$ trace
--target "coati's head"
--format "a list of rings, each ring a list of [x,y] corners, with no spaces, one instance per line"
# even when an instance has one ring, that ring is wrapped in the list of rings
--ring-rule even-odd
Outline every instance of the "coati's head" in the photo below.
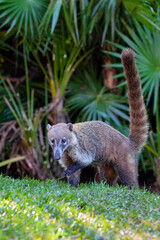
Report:
[[[47,125],[48,135],[48,140],[51,147],[53,151],[53,153],[54,159],[59,160],[62,156],[63,152],[69,147],[77,143],[75,142],[77,141],[75,133],[73,131],[73,124],[71,123],[66,124],[64,123],[60,123],[52,126],[49,124]]]

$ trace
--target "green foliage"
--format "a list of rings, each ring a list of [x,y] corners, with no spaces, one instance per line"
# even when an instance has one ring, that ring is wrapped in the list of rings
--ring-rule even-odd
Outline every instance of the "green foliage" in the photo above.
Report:
[[[27,100],[28,106],[27,112],[22,103],[21,98],[15,91],[12,85],[7,81],[7,83],[4,78],[3,80],[3,84],[6,91],[8,95],[8,97],[4,97],[5,102],[9,108],[18,124],[19,127],[21,132],[20,137],[18,133],[17,132],[17,137],[13,140],[18,143],[20,138],[25,143],[20,146],[17,145],[15,149],[13,149],[12,149],[11,153],[18,152],[19,152],[19,150],[15,150],[19,148],[27,155],[30,151],[34,152],[33,148],[35,148],[37,152],[38,160],[38,162],[43,162],[47,161],[46,163],[49,168],[48,156],[49,152],[48,151],[44,153],[44,149],[48,149],[48,143],[47,141],[44,148],[44,145],[42,150],[40,146],[39,133],[39,129],[44,116],[45,116],[46,112],[47,109],[35,112],[34,107],[34,90],[32,90],[31,95],[32,96],[27,95],[28,101]],[[14,158],[11,155],[11,159],[2,162],[0,165],[6,165],[17,161],[23,159],[27,159],[27,156],[22,156],[21,159],[19,158]],[[41,133],[41,138],[43,138],[43,133]],[[7,134],[5,134],[6,139],[7,138]],[[28,159],[32,156],[31,153],[29,158]],[[33,157],[33,159],[36,155],[36,153]],[[8,130],[5,131],[8,133]],[[9,86],[7,84],[8,82]]]
[[[33,38],[34,32],[40,23],[48,5],[49,1],[50,0],[34,0],[30,1],[26,0],[9,0],[11,1],[4,0],[0,0],[0,10],[1,12],[0,17],[4,19],[4,23],[0,26],[2,27],[6,25],[9,25],[8,33],[9,32],[15,27],[17,28],[17,35],[18,35],[23,27],[24,30],[24,34],[26,37],[29,33]]]
[[[51,36],[51,39],[49,39],[49,46],[46,46],[44,39],[40,42],[39,43],[38,47],[36,46],[36,42],[26,42],[27,45],[29,50],[33,55],[38,64],[45,76],[48,81],[49,86],[50,84],[50,89],[52,97],[53,98],[55,98],[57,92],[60,88],[60,96],[63,97],[65,93],[70,78],[77,67],[92,50],[93,52],[93,48],[92,48],[84,53],[79,54],[82,49],[81,45],[74,46],[72,41],[69,40],[67,41],[61,37],[57,39],[53,40]],[[42,52],[43,56],[47,59],[48,68],[48,72],[45,68],[39,56]],[[48,55],[52,54],[52,58]]]
[[[0,0],[0,15],[2,22],[1,27],[8,25],[8,32],[15,29],[18,37],[21,30],[27,38],[31,36],[33,38],[36,34],[41,32],[54,33],[55,29],[64,22],[66,30],[72,38],[75,44],[82,44],[84,47],[90,38],[95,40],[92,36],[93,33],[98,37],[99,28],[101,28],[102,34],[102,44],[103,44],[108,32],[110,32],[111,40],[115,40],[115,32],[116,26],[121,27],[120,18],[128,18],[135,17],[144,25],[151,28],[160,30],[158,23],[155,19],[158,3],[152,0],[147,2],[138,0],[134,1],[119,1],[114,0],[110,1],[106,0],[82,0],[78,1],[68,0],[69,1],[61,0],[50,1],[48,0],[34,0],[30,1],[24,0],[12,0],[8,2],[7,0]]]
[[[160,158],[160,132],[156,133],[155,133],[151,131],[149,135],[149,139],[148,143],[145,147],[147,148],[149,152],[153,154],[152,159],[154,155],[155,158]]]
[[[150,159],[150,161],[152,164],[154,171],[155,169],[155,167],[159,166],[157,162],[157,166],[154,165],[156,164],[152,162],[154,162],[153,159],[157,159],[157,161],[159,161],[158,159],[160,159],[160,124],[159,107],[159,101],[157,102],[156,115],[156,131],[154,134],[153,130],[149,132],[149,139],[147,145],[144,147],[147,149],[146,154],[148,159]]]
[[[151,30],[155,29],[160,31],[159,19],[154,16],[157,16],[158,11],[157,11],[159,7],[159,3],[152,0],[147,1],[137,0],[131,1],[133,0],[123,0],[124,7],[127,11],[132,17],[134,20],[135,18],[144,26],[145,26]]]
[[[72,43],[65,44],[64,40],[61,41],[56,41],[54,45],[53,50],[55,54],[54,57],[55,57],[54,61],[53,65],[54,63],[53,79],[55,79],[55,86],[58,88],[60,85],[60,95],[63,97],[65,93],[66,89],[67,86],[71,76],[76,69],[77,67],[92,50],[93,52],[93,48],[83,54],[81,52],[81,57],[80,55],[81,47],[80,45],[72,47]],[[63,47],[64,45],[64,49]]]
[[[6,111],[9,109],[5,109],[6,107],[6,106],[5,102],[3,98],[6,94],[7,95],[3,85],[1,80],[0,82],[0,115],[1,113],[0,121],[0,125],[3,121],[4,122],[8,120],[8,113],[10,112]]]
[[[108,88],[103,86],[102,79],[101,75],[98,76],[98,71],[92,67],[87,67],[87,70],[79,70],[76,75],[74,75],[72,80],[69,85],[69,96],[67,100],[66,106],[70,112],[72,111],[76,116],[76,120],[79,121],[102,120],[101,121],[105,120],[109,123],[113,123],[118,126],[121,126],[118,116],[122,118],[129,121],[129,118],[125,112],[128,112],[128,106],[125,105],[126,99],[125,97],[122,97],[112,93],[110,93]]]
[[[150,239],[159,239],[160,235],[159,217],[160,213],[160,196],[151,193],[145,190],[136,189],[130,190],[126,187],[109,187],[103,183],[99,183],[81,185],[76,189],[62,182],[58,183],[53,180],[42,181],[25,179],[21,180],[17,180],[0,176],[0,215],[1,219],[0,224],[0,239],[7,239],[57,239],[129,239],[137,237],[139,239],[145,239],[146,237]]]
[[[29,112],[28,114],[30,118],[27,118],[27,116],[22,104],[21,100],[19,96],[18,95],[17,97],[15,92],[11,92],[10,88],[7,85],[4,79],[3,78],[3,82],[4,86],[9,98],[10,98],[11,104],[10,103],[6,97],[5,100],[5,101],[8,106],[10,109],[14,117],[17,121],[22,132],[23,134],[28,129],[32,129],[33,131],[33,126],[31,122],[31,119],[33,119],[34,103],[34,93],[32,90],[32,94],[31,101],[28,103],[31,103],[31,105],[29,105]],[[40,116],[38,116],[38,120],[34,119],[36,124],[34,127],[34,130],[37,131],[38,126],[37,126],[39,119]],[[26,143],[29,142],[29,138],[28,141],[26,138]],[[33,140],[33,135],[32,138]],[[11,89],[13,89],[12,87]]]

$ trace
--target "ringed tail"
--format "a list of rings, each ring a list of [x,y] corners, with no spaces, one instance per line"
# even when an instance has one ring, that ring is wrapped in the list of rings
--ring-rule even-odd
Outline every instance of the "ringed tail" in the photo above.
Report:
[[[124,70],[126,80],[127,80],[128,93],[128,97],[130,113],[130,128],[129,139],[131,143],[133,146],[135,152],[139,152],[143,146],[144,146],[147,139],[148,131],[149,126],[148,125],[146,110],[144,102],[143,97],[141,86],[141,80],[139,76],[135,61],[135,55],[133,50],[131,49],[125,49],[122,51],[121,58]]]

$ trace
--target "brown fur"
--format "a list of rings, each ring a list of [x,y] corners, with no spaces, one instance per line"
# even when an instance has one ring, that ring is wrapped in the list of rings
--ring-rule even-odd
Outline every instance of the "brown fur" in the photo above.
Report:
[[[70,184],[76,187],[79,182],[81,169],[89,165],[98,166],[101,179],[106,179],[110,185],[115,185],[118,175],[123,183],[130,186],[138,186],[138,178],[137,165],[135,157],[136,152],[140,151],[146,141],[148,130],[147,117],[141,89],[141,85],[134,59],[134,52],[130,49],[122,51],[122,61],[127,82],[128,88],[128,95],[130,110],[130,133],[128,138],[123,135],[119,132],[105,123],[98,121],[93,121],[74,124],[67,124],[63,123],[48,127],[48,138],[51,146],[55,154],[55,148],[59,149],[61,157],[59,161],[62,166],[66,169],[65,172],[68,176]],[[61,143],[58,148],[52,144],[52,140],[59,143],[64,136],[66,140],[65,148]]]
[[[124,68],[124,72],[127,80],[128,92],[128,98],[130,109],[130,120],[131,118],[130,125],[130,131],[129,138],[133,147],[135,152],[137,152],[141,150],[141,149],[144,145],[146,141],[148,132],[148,125],[146,111],[143,99],[140,80],[136,66],[134,58],[134,54],[133,50],[130,49],[122,51],[122,63]]]

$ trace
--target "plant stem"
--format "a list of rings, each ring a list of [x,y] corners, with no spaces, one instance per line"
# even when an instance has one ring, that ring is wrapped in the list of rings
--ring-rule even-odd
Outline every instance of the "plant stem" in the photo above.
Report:
[[[47,90],[48,87],[47,80],[45,77],[45,106],[48,106],[48,88]],[[47,168],[49,165],[49,145],[47,140],[46,142],[46,158]],[[47,139],[47,128],[48,120],[46,116],[45,121],[45,139]]]
[[[159,111],[159,96],[157,96],[157,100],[156,115],[156,123],[157,137],[157,150],[160,155],[160,126]]]
[[[25,74],[26,78],[26,86],[27,100],[27,106],[28,114],[28,118],[31,118],[30,105],[30,95],[29,80],[28,67],[26,55],[25,44],[23,44],[23,48],[24,58]]]

